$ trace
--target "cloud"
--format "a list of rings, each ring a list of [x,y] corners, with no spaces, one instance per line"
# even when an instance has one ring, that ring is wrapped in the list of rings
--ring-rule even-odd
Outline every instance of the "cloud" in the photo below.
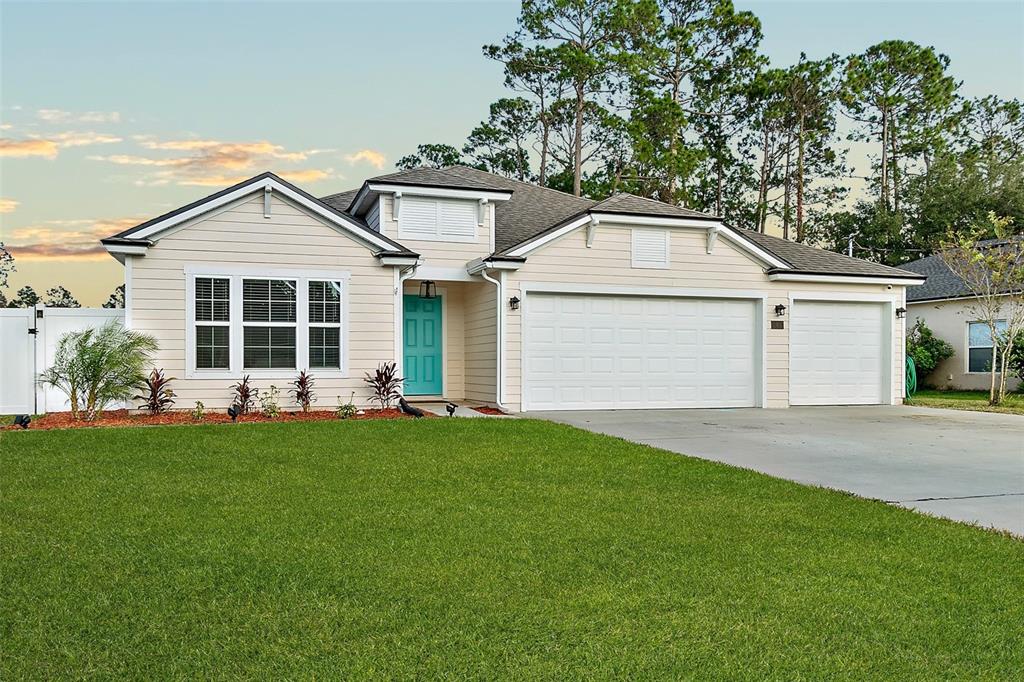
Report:
[[[143,218],[131,217],[129,218],[90,220],[55,220],[11,230],[6,236],[6,245],[16,260],[65,260],[70,259],[93,260],[105,258],[107,253],[98,240],[139,224]]]
[[[143,149],[172,154],[119,154],[88,157],[93,160],[128,166],[135,166],[154,169],[147,177],[134,180],[137,186],[152,186],[173,183],[189,186],[224,186],[236,183],[265,169],[306,161],[311,157],[331,150],[315,149],[291,151],[282,146],[265,140],[252,142],[230,142],[206,139],[158,140],[147,137],[135,138]],[[315,182],[330,177],[332,169],[278,169],[280,175],[301,182]]]
[[[386,162],[386,158],[384,154],[375,150],[369,149],[364,149],[352,154],[345,155],[345,159],[353,165],[360,162],[364,162],[375,167],[379,170],[384,168]]]
[[[0,213],[11,213],[15,211],[20,202],[16,200],[7,198],[0,198]]]
[[[122,141],[122,138],[114,135],[92,132],[78,132],[72,131],[47,136],[47,139],[51,139],[61,147],[70,147],[117,143]]]
[[[121,121],[121,116],[119,112],[107,112],[93,111],[74,113],[57,109],[39,109],[36,113],[38,118],[49,123],[65,123],[69,122],[90,123],[116,123]]]
[[[52,140],[40,139],[32,139],[18,140],[10,138],[0,138],[0,157],[16,157],[20,158],[37,156],[52,159],[56,158],[58,151],[58,144]]]

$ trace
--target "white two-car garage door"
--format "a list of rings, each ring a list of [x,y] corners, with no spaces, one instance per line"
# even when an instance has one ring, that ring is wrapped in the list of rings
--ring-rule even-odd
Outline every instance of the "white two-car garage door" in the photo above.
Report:
[[[676,407],[749,407],[758,404],[759,373],[756,301],[746,300],[530,293],[526,298],[524,327],[524,409],[535,410]]]
[[[886,313],[889,308],[881,303],[814,301],[797,301],[792,305],[790,340],[791,347],[790,388],[790,405],[835,405],[888,403],[883,394],[888,390],[888,362]]]

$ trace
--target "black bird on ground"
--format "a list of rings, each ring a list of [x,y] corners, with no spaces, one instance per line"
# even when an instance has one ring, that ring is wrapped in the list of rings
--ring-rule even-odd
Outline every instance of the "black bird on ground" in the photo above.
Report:
[[[421,418],[424,416],[424,412],[408,403],[403,396],[399,400],[399,407],[400,411],[416,418]]]

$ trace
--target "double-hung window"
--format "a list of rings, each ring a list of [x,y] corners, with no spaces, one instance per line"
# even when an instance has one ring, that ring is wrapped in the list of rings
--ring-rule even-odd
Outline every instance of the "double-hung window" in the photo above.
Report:
[[[195,365],[197,369],[230,369],[230,279],[213,277],[196,277],[194,289],[194,325]]]
[[[295,369],[297,361],[296,354],[297,330],[297,281],[286,279],[252,279],[244,278],[242,282],[243,308],[243,369]]]
[[[205,266],[186,267],[187,289],[190,303],[188,311],[186,337],[187,377],[235,378],[251,372],[255,376],[292,377],[296,371],[306,369],[329,372],[346,372],[345,325],[347,316],[345,295],[349,273],[327,271],[268,269],[225,267],[221,268]]]
[[[309,368],[321,368],[340,369],[341,363],[340,353],[341,349],[341,281],[309,280],[308,287]]]
[[[988,373],[992,367],[994,344],[991,329],[986,322],[969,322],[968,327],[968,372]],[[997,335],[1005,332],[1007,325],[1006,320],[999,320],[996,324]]]

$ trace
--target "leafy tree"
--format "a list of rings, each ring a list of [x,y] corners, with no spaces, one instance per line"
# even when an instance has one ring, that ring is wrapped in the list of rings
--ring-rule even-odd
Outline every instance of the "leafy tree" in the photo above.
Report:
[[[551,108],[554,103],[563,99],[567,85],[563,78],[552,50],[541,46],[526,47],[514,33],[505,39],[502,45],[488,45],[483,48],[485,56],[504,63],[505,87],[529,98],[534,116],[532,149],[538,154],[539,160],[537,183],[542,186],[547,186],[550,158],[549,154],[552,124]]]
[[[57,286],[47,290],[45,305],[49,307],[62,308],[81,308],[80,304],[74,297],[69,290],[62,286]]]
[[[5,294],[0,290],[0,308],[5,308],[9,307],[9,303],[7,298]]]
[[[755,51],[761,39],[760,22],[750,12],[737,12],[730,0],[643,0],[627,4],[629,11],[619,11],[618,20],[624,24],[622,48],[618,57],[628,71],[630,79],[631,131],[635,146],[638,180],[651,188],[643,193],[671,203],[685,200],[687,182],[704,152],[686,140],[694,119],[701,119],[715,142],[714,151],[721,157],[728,148],[721,135],[736,109],[707,106],[723,94],[733,92],[760,60]],[[716,184],[722,184],[726,164],[722,157],[712,167],[717,175]]]
[[[610,83],[614,68],[612,54],[620,30],[616,12],[621,3],[614,0],[523,0],[518,31],[511,42],[520,42],[523,37],[534,47],[540,47],[559,81],[566,84],[567,96],[552,105],[552,116],[562,123],[560,130],[563,145],[571,151],[570,167],[573,173],[573,194],[581,196],[587,143],[595,138],[586,129],[600,103],[599,97]]]
[[[990,214],[983,222],[964,232],[951,232],[943,242],[939,254],[944,263],[967,287],[974,296],[966,300],[966,305],[974,318],[988,326],[993,340],[989,404],[999,405],[1005,397],[1006,372],[1000,372],[998,368],[1007,366],[1019,337],[1024,331],[1024,243],[1009,230],[1010,220]],[[989,231],[996,233],[996,240],[980,240],[979,237]],[[1005,321],[1005,326],[1000,330],[999,321]]]
[[[406,170],[423,166],[434,168],[442,168],[463,163],[462,155],[457,148],[444,144],[422,144],[417,146],[416,152],[405,156],[399,159],[396,164],[398,168]]]
[[[929,47],[924,47],[908,41],[888,40],[874,45],[861,54],[851,56],[847,63],[840,97],[848,115],[862,125],[853,133],[853,139],[874,141],[878,146],[879,153],[877,187],[879,202],[884,209],[900,210],[901,176],[900,156],[904,150],[927,154],[934,145],[935,127],[947,121],[956,97],[957,83],[946,72],[950,59]],[[922,149],[922,140],[932,141]]]
[[[104,308],[112,309],[125,307],[125,285],[123,284],[116,287],[114,291],[110,295],[107,301],[101,306]]]
[[[10,273],[16,271],[14,263],[14,257],[0,240],[0,289],[8,287],[8,278]]]
[[[39,304],[41,299],[31,286],[27,285],[18,290],[14,299],[9,303],[9,307],[14,308],[27,308]]]
[[[490,105],[490,114],[488,120],[481,123],[471,132],[463,150],[475,165],[485,170],[523,181],[531,179],[529,152],[530,140],[536,128],[537,116],[534,105],[523,97],[513,98],[503,98]]]

